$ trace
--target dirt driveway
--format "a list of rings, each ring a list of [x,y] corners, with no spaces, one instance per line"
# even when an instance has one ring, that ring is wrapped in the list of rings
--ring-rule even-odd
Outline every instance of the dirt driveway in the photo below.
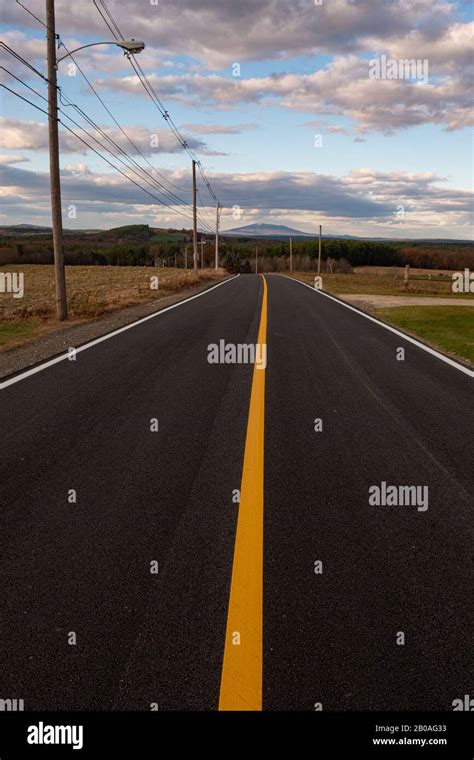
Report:
[[[442,306],[440,305],[474,307],[474,298],[470,299],[459,298],[408,296],[378,295],[369,294],[337,294],[339,298],[355,305],[363,309],[386,308],[401,306]]]

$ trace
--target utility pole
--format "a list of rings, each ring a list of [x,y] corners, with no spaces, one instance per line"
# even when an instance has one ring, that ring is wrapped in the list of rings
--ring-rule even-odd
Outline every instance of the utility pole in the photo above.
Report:
[[[192,162],[193,188],[193,247],[194,267],[194,271],[197,272],[198,270],[198,253],[197,230],[197,197],[196,174],[196,162],[194,159]]]
[[[175,253],[174,255],[175,269],[177,268],[177,254]]]
[[[294,272],[293,271],[292,251],[292,237],[290,237],[290,273]]]
[[[51,207],[55,276],[56,300],[56,309],[57,317],[60,321],[67,319],[67,301],[64,263],[61,198],[59,156],[58,119],[57,96],[56,49],[55,17],[54,0],[46,0],[47,54],[48,82],[48,113]]]
[[[319,225],[319,238],[318,259],[318,269],[317,274],[320,275],[321,267],[321,243],[322,229],[322,225]]]
[[[255,260],[255,273],[258,274],[258,248],[256,245],[256,252],[255,250],[256,255]]]
[[[185,269],[187,269],[187,245],[185,245],[184,250],[185,265]]]
[[[216,212],[216,225],[215,248],[215,269],[217,270],[219,266],[219,219],[220,205],[217,201]]]

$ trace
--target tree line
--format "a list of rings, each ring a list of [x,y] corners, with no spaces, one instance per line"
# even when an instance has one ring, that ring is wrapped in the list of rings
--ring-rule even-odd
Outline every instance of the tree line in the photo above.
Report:
[[[388,266],[401,267],[407,264],[419,268],[458,270],[466,268],[474,269],[474,250],[471,243],[435,243],[368,241],[337,239],[322,239],[322,261],[346,262],[349,267],[362,266]],[[173,240],[154,241],[146,235],[145,239],[137,239],[133,229],[133,236],[124,235],[120,240],[103,232],[99,236],[65,237],[64,244],[65,260],[68,265],[102,265],[135,266],[174,265],[175,257],[178,267],[185,266],[184,247],[186,243],[188,267],[192,267],[192,242],[184,235]],[[220,247],[220,263],[231,272],[249,272],[254,270],[256,250],[260,259],[267,262],[267,271],[279,271],[288,267],[289,253],[289,242],[262,239],[256,240],[236,240],[222,237]],[[53,264],[53,250],[51,238],[42,236],[36,239],[18,240],[7,238],[0,240],[0,264]],[[294,269],[314,270],[318,255],[318,240],[293,240],[293,259]],[[214,247],[212,236],[202,236],[211,244],[204,245],[204,263],[211,266],[214,261]]]

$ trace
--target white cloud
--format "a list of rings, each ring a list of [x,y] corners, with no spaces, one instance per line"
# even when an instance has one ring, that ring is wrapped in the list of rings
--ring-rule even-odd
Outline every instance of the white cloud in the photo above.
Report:
[[[367,232],[380,225],[393,230],[400,236],[415,230],[419,235],[423,227],[432,228],[443,226],[445,235],[455,236],[464,230],[464,238],[469,236],[472,217],[472,192],[443,187],[443,179],[432,173],[381,172],[369,168],[360,168],[340,177],[309,172],[263,172],[232,174],[214,174],[209,177],[224,207],[222,222],[224,230],[246,223],[250,220],[276,215],[280,218],[287,216],[312,220],[323,220],[338,232],[350,226]],[[62,176],[63,204],[73,203],[77,206],[78,226],[86,226],[82,220],[85,215],[95,219],[93,226],[106,226],[107,214],[136,214],[137,218],[151,214],[165,215],[170,225],[191,227],[190,208],[187,220],[171,212],[116,174],[96,174],[81,165],[67,167]],[[49,214],[48,174],[5,166],[0,168],[0,180],[4,187],[3,204],[19,222],[29,217],[30,209],[42,209],[45,217]],[[191,179],[188,171],[165,173],[169,180],[189,188]],[[233,206],[240,206],[242,216],[237,223],[232,215]],[[401,205],[405,211],[405,221],[401,225],[396,215]]]
[[[8,165],[26,162],[29,160],[27,157],[21,155],[5,154],[0,154],[0,164]]]
[[[331,0],[315,6],[314,0],[223,0],[216,2],[208,0],[175,0],[152,5],[148,2],[138,3],[134,0],[108,0],[108,5],[125,37],[140,39],[169,54],[190,54],[217,68],[252,59],[277,58],[323,53],[357,52],[367,47],[367,40],[401,39],[416,28],[423,27],[432,39],[454,18],[455,10],[453,5],[442,0]],[[108,32],[103,21],[91,3],[72,3],[68,0],[56,0],[57,27],[61,35],[68,35],[72,29],[75,35],[96,35],[98,39],[107,39]],[[38,29],[38,24],[16,4],[8,2],[3,10],[3,22]],[[28,7],[43,19],[44,3],[40,0],[29,0]]]
[[[168,130],[160,128],[155,129],[141,126],[125,126],[124,131],[133,143],[133,146],[118,128],[110,128],[103,126],[101,131],[128,153],[136,156],[142,153],[147,156],[182,152],[182,148],[173,133]],[[4,117],[0,117],[0,148],[27,150],[48,150],[48,129],[46,123]],[[62,153],[72,153],[85,154],[89,149],[72,134],[60,128],[60,147]],[[209,149],[203,141],[193,137],[187,137],[189,147],[207,155],[223,155]],[[116,156],[120,153],[118,149],[107,140],[102,133],[85,124],[87,131],[103,144],[108,146]],[[94,147],[103,153],[104,149],[88,136],[84,134],[64,118],[64,124],[68,125]],[[80,123],[80,118],[76,113],[73,118]]]
[[[259,125],[255,123],[246,123],[231,125],[226,125],[197,123],[187,123],[182,125],[181,129],[198,134],[240,134],[246,131],[255,130]]]
[[[268,106],[273,105],[300,112],[345,116],[353,120],[359,131],[379,131],[390,133],[399,129],[422,124],[435,123],[449,130],[459,129],[473,123],[472,112],[472,99],[464,75],[458,79],[447,76],[431,79],[428,83],[400,80],[375,80],[369,78],[369,62],[353,55],[337,58],[326,67],[311,74],[287,73],[268,77],[232,79],[216,75],[183,75],[149,76],[152,85],[158,87],[165,98],[171,98],[189,105],[222,108],[230,108],[243,103],[253,103]],[[98,86],[135,94],[144,93],[135,75],[111,80],[103,79],[97,82]]]

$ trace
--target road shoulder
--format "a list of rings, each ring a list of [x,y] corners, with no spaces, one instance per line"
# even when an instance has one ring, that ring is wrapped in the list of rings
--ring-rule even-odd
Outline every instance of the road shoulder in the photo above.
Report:
[[[216,285],[216,281],[212,280],[203,284],[151,302],[130,307],[107,313],[91,320],[70,325],[66,324],[61,326],[46,335],[29,342],[24,345],[4,351],[0,355],[0,378],[4,378],[22,370],[28,369],[40,363],[66,351],[71,347],[77,348],[88,342],[145,317],[205,291]],[[219,282],[226,281],[230,276],[222,278]]]

